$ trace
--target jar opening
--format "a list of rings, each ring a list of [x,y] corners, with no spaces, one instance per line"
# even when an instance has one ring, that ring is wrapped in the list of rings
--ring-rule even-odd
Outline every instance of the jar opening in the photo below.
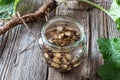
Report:
[[[48,21],[43,27],[41,33],[41,35],[43,42],[52,47],[58,49],[65,48],[63,49],[74,48],[80,45],[80,44],[84,39],[84,35],[85,37],[83,26],[76,20],[72,18],[64,16],[57,16],[59,17],[55,17]],[[48,40],[48,37],[54,36],[56,34],[52,33],[52,32],[46,35],[46,31],[53,30],[54,29],[57,28],[58,30],[62,30],[64,27],[64,29],[67,28],[66,30],[69,28],[69,30],[71,29],[72,30],[73,29],[81,34],[77,36],[80,37],[74,42],[72,44],[63,46],[56,45],[52,43],[52,42]],[[70,31],[67,31],[63,34],[61,32],[60,36],[57,35],[58,38],[60,38],[64,36],[62,35],[70,36],[71,32],[70,34]],[[71,34],[70,40],[72,40],[74,36],[72,35]],[[61,42],[65,40],[60,40]],[[73,35],[74,32],[72,32]],[[62,45],[62,43],[59,44]]]

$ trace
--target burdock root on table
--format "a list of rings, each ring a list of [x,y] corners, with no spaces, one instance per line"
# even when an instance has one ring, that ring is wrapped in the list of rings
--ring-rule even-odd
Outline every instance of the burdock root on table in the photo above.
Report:
[[[40,7],[35,13],[31,13],[21,16],[21,17],[24,21],[26,23],[34,22],[40,19],[41,18],[45,17],[46,13],[46,12],[50,12],[51,11],[55,8],[57,7],[55,6],[57,6],[55,1],[50,1],[52,2],[49,2]],[[13,18],[4,25],[0,27],[0,35],[3,34],[12,28],[18,25],[18,24],[22,24],[23,23],[20,18],[16,17]]]

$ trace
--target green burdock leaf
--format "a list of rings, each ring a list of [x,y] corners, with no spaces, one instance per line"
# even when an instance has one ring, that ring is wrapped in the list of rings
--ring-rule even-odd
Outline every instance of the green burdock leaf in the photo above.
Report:
[[[114,63],[115,65],[113,66],[120,67],[120,38],[118,39],[119,38],[110,39],[112,40],[105,38],[100,38],[102,39],[98,39],[99,49],[99,50],[101,53],[104,59],[105,63]]]
[[[117,4],[120,4],[120,0],[116,0]]]
[[[16,5],[18,4],[19,0],[0,0],[0,19],[11,19],[12,16],[15,16]]]
[[[0,5],[4,5],[14,2],[14,0],[0,0]]]
[[[120,0],[113,0],[113,2],[110,9],[108,11],[109,16],[112,18],[117,25],[117,29],[120,30]]]
[[[0,19],[9,19],[14,15],[13,2],[5,5],[0,6]]]
[[[99,76],[103,79],[101,80],[120,80],[120,38],[109,39],[105,38],[100,38],[99,40],[98,38],[99,50],[101,53],[105,62],[105,64],[101,66],[98,70],[98,72]]]
[[[103,79],[101,80],[120,80],[120,69],[117,68],[113,65],[115,64],[106,64],[102,65],[98,70],[98,72],[99,76]]]

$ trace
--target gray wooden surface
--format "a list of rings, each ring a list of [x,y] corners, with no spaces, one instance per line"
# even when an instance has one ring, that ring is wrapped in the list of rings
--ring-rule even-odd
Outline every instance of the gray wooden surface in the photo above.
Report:
[[[88,5],[82,3],[74,2],[70,2],[65,6],[69,6],[65,8],[64,4],[62,4],[55,10],[51,13],[51,17],[53,17],[56,15],[68,15],[75,18],[76,19],[81,22],[81,23],[84,27],[87,35],[87,44],[86,59],[82,62],[80,66],[70,71],[65,73],[61,73],[56,71],[53,69],[48,67],[43,60],[41,54],[41,52],[38,45],[38,39],[25,51],[21,54],[19,54],[27,45],[31,43],[32,40],[34,40],[34,38],[26,29],[23,25],[18,26],[5,34],[0,36],[0,80],[100,80],[100,79],[97,74],[97,70],[100,65],[103,64],[103,61],[101,56],[97,49],[97,45],[96,40],[101,37],[105,37],[114,38],[120,37],[120,32],[116,30],[116,27],[114,23],[111,19],[109,19],[111,18],[101,11]],[[41,28],[45,22],[45,19],[42,19],[37,22],[29,24],[30,28],[33,32],[34,34],[38,34],[40,32]],[[101,5],[106,8],[109,8],[111,4],[111,0],[92,0],[95,2]],[[50,1],[48,0],[43,0],[46,1]],[[41,0],[39,1],[44,1],[42,0]]]

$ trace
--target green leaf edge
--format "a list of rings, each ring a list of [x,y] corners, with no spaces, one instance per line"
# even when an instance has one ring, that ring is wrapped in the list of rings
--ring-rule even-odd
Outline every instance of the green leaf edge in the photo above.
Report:
[[[15,0],[14,5],[14,10],[16,13],[16,8],[18,3],[19,3],[20,0]]]

